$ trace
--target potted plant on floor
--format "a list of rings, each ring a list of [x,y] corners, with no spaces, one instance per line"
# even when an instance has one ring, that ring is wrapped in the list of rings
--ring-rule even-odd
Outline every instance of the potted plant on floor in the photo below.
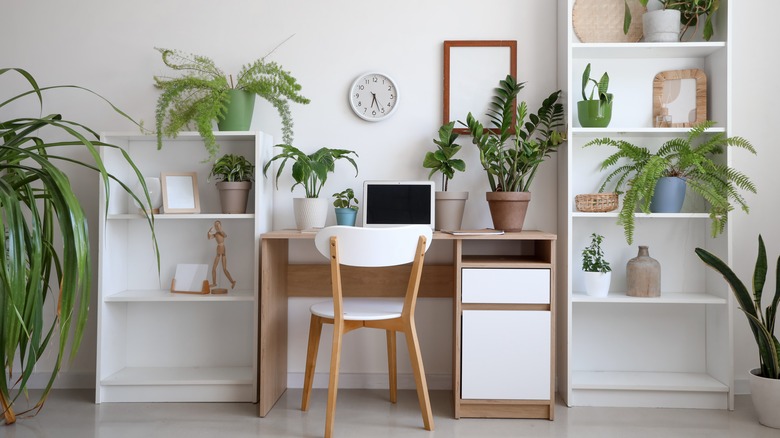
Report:
[[[611,119],[613,98],[612,94],[607,92],[609,84],[609,77],[606,71],[598,81],[590,77],[591,69],[591,64],[588,63],[582,75],[582,96],[583,100],[577,103],[578,119],[582,127],[607,127]],[[586,96],[586,88],[591,81],[593,83],[590,94]],[[594,93],[598,92],[597,99],[594,99]]]
[[[643,16],[643,30],[646,42],[678,42],[692,26],[695,34],[698,29],[700,19],[704,16],[704,24],[702,28],[702,38],[708,42],[714,33],[712,18],[719,8],[721,0],[638,0],[642,5],[647,7],[648,11]],[[630,9],[626,0],[625,4],[624,25],[624,33],[628,33],[632,18]]]
[[[352,188],[348,188],[343,191],[332,195],[335,199],[333,203],[335,210],[337,225],[355,226],[358,209],[358,200],[354,197],[354,192]]]
[[[466,165],[464,161],[453,157],[460,151],[461,146],[455,143],[460,134],[453,132],[455,121],[440,126],[438,133],[440,138],[433,140],[437,147],[436,151],[426,153],[422,166],[431,170],[428,176],[429,180],[436,172],[440,172],[442,177],[441,186],[442,190],[435,193],[435,230],[457,230],[461,228],[465,204],[468,198],[468,192],[448,192],[448,181],[454,177],[456,171],[465,171]]]
[[[780,428],[780,343],[774,334],[778,305],[780,301],[780,281],[776,285],[775,293],[764,313],[761,311],[763,291],[768,269],[766,249],[761,235],[758,237],[758,254],[752,281],[753,295],[727,264],[713,254],[701,248],[696,248],[695,252],[702,261],[720,273],[729,285],[741,311],[745,314],[759,350],[759,367],[750,371],[749,375],[752,400],[759,417],[759,422],[769,427]],[[778,258],[776,275],[780,276],[780,258]]]
[[[582,251],[582,268],[585,278],[586,293],[591,296],[602,297],[607,297],[611,281],[611,268],[608,261],[605,260],[603,250],[601,246],[605,237],[596,233],[591,233],[591,244]]]
[[[307,154],[289,144],[281,144],[276,146],[283,150],[267,162],[263,169],[265,176],[274,161],[281,160],[276,173],[275,181],[278,189],[278,181],[288,160],[292,160],[291,172],[295,183],[291,188],[291,192],[300,184],[305,190],[305,198],[293,198],[294,211],[297,228],[301,230],[324,227],[327,217],[327,200],[319,198],[319,194],[327,179],[328,174],[335,171],[335,162],[340,159],[345,159],[355,168],[357,177],[358,167],[353,157],[359,157],[354,151],[342,149],[330,149],[324,147],[311,154]]]
[[[252,182],[254,178],[254,164],[241,155],[233,154],[226,154],[215,161],[208,178],[215,177],[218,181],[216,185],[220,195],[220,200],[222,213],[229,214],[242,214],[246,213],[249,193],[252,187]]]
[[[86,327],[90,302],[91,276],[89,235],[86,215],[68,177],[57,164],[63,163],[69,166],[75,164],[98,174],[108,195],[109,180],[114,180],[140,205],[154,236],[154,221],[147,213],[151,211],[151,201],[142,174],[128,156],[124,155],[131,171],[123,182],[106,172],[98,148],[119,148],[100,142],[97,133],[86,126],[57,114],[44,115],[43,94],[51,89],[76,88],[105,99],[90,90],[72,85],[39,87],[33,76],[23,69],[2,68],[0,76],[10,72],[19,74],[30,87],[29,91],[0,99],[0,108],[5,116],[0,119],[0,213],[4,238],[0,239],[1,266],[0,285],[0,361],[4,370],[0,373],[0,408],[6,425],[14,423],[17,415],[32,411],[39,412],[48,396],[66,355],[74,356],[79,349]],[[20,395],[26,396],[33,371],[48,372],[35,366],[43,356],[53,360],[53,368],[37,403],[28,411],[17,413],[13,406]],[[23,115],[25,99],[36,98],[39,106],[31,116]],[[90,159],[82,160],[63,156],[64,150],[77,150]],[[136,182],[141,186],[138,198],[130,187]],[[109,103],[118,114],[135,123],[130,117]],[[57,309],[52,316],[47,309]]]
[[[156,106],[156,124],[158,148],[162,147],[162,136],[173,137],[193,123],[202,137],[209,155],[208,160],[214,160],[219,150],[212,128],[212,123],[217,122],[220,131],[247,131],[250,127],[256,94],[269,102],[276,108],[282,122],[283,142],[291,145],[293,141],[293,122],[289,102],[308,104],[309,100],[300,94],[301,87],[290,73],[274,62],[266,62],[264,57],[242,67],[234,81],[232,75],[228,76],[208,57],[168,49],[156,48],[161,54],[165,65],[183,74],[179,77],[154,76],[155,86],[162,90]]]
[[[494,228],[509,231],[521,231],[531,197],[530,188],[540,164],[565,141],[565,135],[560,129],[564,124],[564,113],[563,106],[559,101],[561,90],[555,91],[544,100],[537,113],[529,115],[526,102],[521,102],[515,106],[515,99],[525,83],[517,83],[512,76],[508,75],[497,88],[487,114],[491,121],[492,129],[488,129],[469,112],[465,125],[479,150],[480,162],[486,173],[491,191],[486,194],[489,205]]]
[[[631,245],[635,228],[634,215],[638,209],[645,213],[677,213],[681,211],[685,196],[686,187],[700,195],[708,202],[713,238],[723,231],[729,213],[737,203],[745,213],[750,210],[737,188],[755,193],[756,189],[748,176],[715,160],[716,156],[722,154],[728,146],[741,148],[755,154],[755,148],[742,137],[727,137],[722,133],[708,134],[706,130],[716,124],[711,121],[706,121],[691,128],[687,136],[668,140],[654,153],[647,148],[634,145],[625,141],[606,138],[594,139],[583,146],[606,145],[616,147],[617,151],[602,162],[601,170],[612,169],[598,191],[603,192],[607,185],[614,181],[614,191],[620,193],[622,188],[627,185],[617,223],[623,226],[627,242]]]

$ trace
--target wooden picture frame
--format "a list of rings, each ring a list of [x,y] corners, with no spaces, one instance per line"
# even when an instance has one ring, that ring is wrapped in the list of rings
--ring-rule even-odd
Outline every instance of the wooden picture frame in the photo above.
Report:
[[[685,69],[659,72],[655,77],[653,83],[653,127],[690,127],[707,120],[707,79],[705,73],[700,69]]]
[[[460,41],[444,41],[443,102],[443,125],[455,120],[465,121],[469,111],[488,128],[489,120],[485,115],[494,94],[493,90],[499,86],[499,82],[509,74],[517,80],[517,41],[509,40],[464,40]],[[468,129],[455,127],[454,132],[461,134],[468,134]]]
[[[200,206],[197,177],[197,173],[193,172],[163,172],[161,175],[161,185],[163,197],[163,209],[165,214],[182,213],[200,213]]]

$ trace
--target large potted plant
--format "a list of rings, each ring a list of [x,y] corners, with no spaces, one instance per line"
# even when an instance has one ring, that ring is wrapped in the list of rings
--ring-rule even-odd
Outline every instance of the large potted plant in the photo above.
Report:
[[[606,71],[598,81],[590,77],[591,69],[591,64],[588,63],[582,75],[582,101],[577,102],[578,120],[582,127],[607,127],[611,120],[613,99],[613,95],[607,92],[609,84],[609,76]],[[592,81],[592,87],[589,95],[586,95],[586,88]],[[599,94],[594,98],[596,92]]]
[[[555,91],[546,98],[536,114],[528,114],[527,104],[523,101],[515,105],[516,98],[525,83],[519,83],[509,74],[496,89],[487,114],[490,119],[491,129],[486,128],[469,112],[466,125],[473,138],[473,142],[479,149],[480,162],[486,173],[491,192],[486,193],[493,222],[495,228],[507,231],[521,231],[531,197],[530,188],[540,164],[553,153],[557,151],[558,146],[565,141],[565,136],[560,129],[564,124],[564,113],[563,106],[559,101],[561,90]]]
[[[634,215],[638,209],[645,213],[676,213],[681,211],[687,187],[700,195],[709,203],[709,215],[711,219],[713,237],[723,232],[729,213],[737,203],[745,213],[749,211],[748,205],[737,189],[746,190],[754,194],[757,190],[748,176],[715,160],[716,156],[722,154],[728,146],[742,148],[754,154],[756,149],[743,137],[726,137],[723,133],[707,134],[707,129],[715,125],[714,121],[706,121],[691,128],[687,136],[668,140],[654,153],[647,148],[634,145],[626,141],[607,138],[594,139],[583,146],[606,145],[619,149],[602,162],[601,170],[612,169],[598,191],[603,192],[608,185],[614,182],[614,191],[620,193],[622,188],[627,185],[617,223],[623,226],[627,242],[631,245],[635,228]]]
[[[759,422],[769,427],[780,428],[780,343],[774,333],[778,306],[780,302],[780,282],[776,283],[775,295],[762,313],[763,290],[768,269],[766,249],[762,238],[759,234],[758,243],[758,254],[752,280],[753,295],[727,264],[713,254],[701,248],[696,248],[695,252],[703,262],[720,273],[729,285],[741,311],[745,314],[759,350],[759,367],[750,371],[749,375],[752,400],[759,417]],[[778,258],[776,277],[780,275],[780,258]]]
[[[209,177],[215,177],[218,181],[216,185],[219,191],[222,213],[229,214],[241,214],[246,213],[248,197],[254,178],[255,165],[241,155],[233,154],[225,154],[214,162]]]
[[[0,214],[4,236],[0,240],[0,334],[0,361],[4,370],[0,373],[0,407],[6,424],[15,423],[16,415],[32,411],[37,412],[43,407],[66,355],[74,356],[80,347],[87,322],[90,301],[91,275],[89,234],[86,215],[67,175],[58,167],[58,163],[75,164],[98,174],[108,196],[109,180],[114,180],[140,205],[154,236],[153,219],[146,213],[151,211],[151,202],[142,174],[128,156],[124,155],[131,169],[131,180],[120,181],[106,171],[99,153],[101,147],[118,148],[101,142],[97,133],[84,125],[65,118],[60,114],[44,114],[43,95],[45,91],[61,88],[76,88],[104,98],[87,89],[71,85],[39,87],[33,76],[23,69],[2,68],[0,75],[11,72],[19,74],[32,89],[0,100],[0,108],[5,116],[0,119]],[[29,382],[37,363],[43,357],[55,358],[53,368],[38,401],[29,411],[15,413],[15,401],[23,394],[26,399]],[[37,99],[40,109],[30,116],[22,115],[25,97]],[[84,161],[64,156],[63,151],[73,149],[83,150],[90,159]],[[129,187],[137,181],[140,186],[143,200],[138,198]],[[131,121],[130,117],[109,103],[116,112]],[[48,315],[47,309],[57,309],[53,315]]]
[[[283,150],[266,163],[263,170],[265,176],[274,161],[281,160],[276,173],[275,182],[278,190],[278,181],[288,160],[292,160],[291,172],[295,183],[291,188],[291,192],[299,185],[303,187],[305,192],[305,198],[293,198],[293,206],[297,228],[300,230],[324,227],[327,218],[328,204],[327,199],[319,199],[319,194],[327,179],[328,174],[335,171],[335,162],[340,159],[345,159],[355,168],[357,177],[358,167],[353,157],[358,157],[353,150],[322,148],[311,154],[307,154],[289,144],[281,144],[276,146]]]
[[[162,147],[162,136],[174,137],[181,131],[193,123],[203,139],[211,161],[215,158],[219,150],[212,128],[212,122],[218,122],[219,131],[249,130],[256,95],[270,102],[276,109],[282,121],[283,143],[293,144],[293,122],[289,102],[308,104],[309,100],[299,93],[301,87],[290,73],[274,62],[266,62],[264,57],[242,67],[234,81],[232,75],[228,76],[208,57],[157,47],[166,66],[182,73],[181,77],[154,76],[155,86],[163,91],[156,105],[156,125],[158,141],[158,148]]]
[[[455,143],[460,134],[453,132],[455,123],[454,121],[441,126],[438,132],[439,138],[433,140],[438,150],[426,153],[423,162],[423,167],[431,170],[428,176],[428,180],[437,172],[441,173],[441,191],[435,192],[435,230],[457,230],[461,228],[465,205],[469,192],[448,192],[448,184],[450,179],[454,178],[455,171],[465,171],[466,165],[464,161],[453,157],[460,151],[461,146]]]
[[[643,16],[643,30],[646,42],[674,42],[680,40],[692,27],[695,34],[698,29],[700,20],[704,16],[704,24],[702,28],[702,38],[708,42],[714,33],[712,18],[719,8],[720,0],[636,0],[649,9]],[[632,18],[630,9],[626,0],[625,4],[624,25],[624,33],[628,33]]]

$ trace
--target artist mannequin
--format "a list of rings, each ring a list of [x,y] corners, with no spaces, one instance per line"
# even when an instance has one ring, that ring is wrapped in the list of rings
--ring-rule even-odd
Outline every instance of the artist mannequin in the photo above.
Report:
[[[217,286],[217,266],[221,263],[224,274],[231,283],[231,289],[235,287],[236,282],[232,277],[227,268],[227,260],[225,242],[227,235],[222,228],[221,221],[215,221],[213,226],[208,231],[207,236],[209,240],[215,239],[217,243],[217,250],[212,269],[212,282],[211,287]],[[226,289],[213,288],[211,293],[227,293]]]

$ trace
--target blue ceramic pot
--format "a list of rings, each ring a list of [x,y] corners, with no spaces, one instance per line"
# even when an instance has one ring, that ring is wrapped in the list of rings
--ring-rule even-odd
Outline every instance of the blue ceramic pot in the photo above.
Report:
[[[335,208],[336,220],[338,225],[354,226],[356,221],[357,210],[349,208]]]
[[[686,184],[684,179],[677,177],[663,177],[657,181],[654,194],[651,201],[650,207],[650,211],[654,213],[680,213],[685,198]]]

